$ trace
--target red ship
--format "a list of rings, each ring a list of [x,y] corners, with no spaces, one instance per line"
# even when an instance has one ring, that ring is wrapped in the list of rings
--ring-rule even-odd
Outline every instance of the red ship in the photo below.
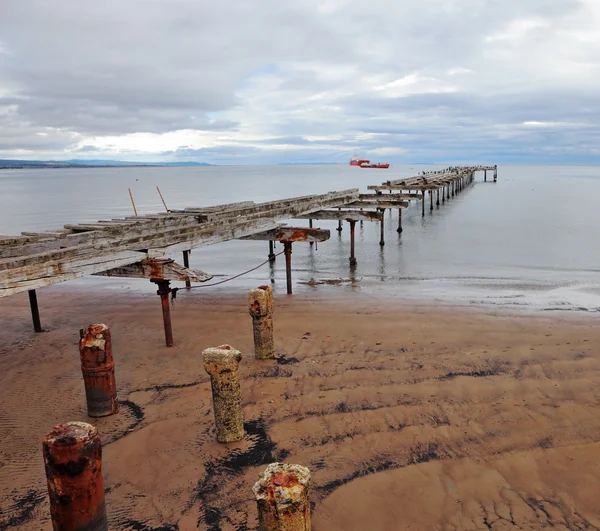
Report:
[[[389,168],[390,164],[388,163],[384,163],[370,164],[369,161],[363,161],[360,165],[361,168],[368,168],[385,169]]]
[[[361,159],[355,156],[351,158],[350,163],[351,166],[360,166],[364,163],[369,164],[370,162],[369,160],[365,159]]]

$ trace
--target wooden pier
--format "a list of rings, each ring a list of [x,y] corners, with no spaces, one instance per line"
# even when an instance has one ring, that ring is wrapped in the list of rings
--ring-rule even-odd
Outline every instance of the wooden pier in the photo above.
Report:
[[[354,228],[357,221],[373,221],[381,223],[380,245],[384,245],[384,209],[397,209],[399,214],[398,232],[402,231],[402,209],[407,208],[412,201],[422,201],[422,215],[425,215],[427,192],[431,211],[435,199],[437,206],[449,199],[473,182],[475,172],[482,171],[487,182],[487,171],[493,171],[493,182],[497,181],[497,166],[470,166],[449,168],[367,187],[372,193],[363,194],[357,189],[352,189],[262,203],[242,202],[205,207],[189,208],[151,215],[128,217],[75,225],[65,225],[63,229],[36,233],[26,232],[18,236],[0,236],[0,298],[29,291],[34,330],[42,331],[37,302],[36,289],[88,275],[112,276],[148,279],[157,284],[162,303],[168,345],[170,332],[169,300],[171,281],[182,281],[188,284],[209,281],[213,275],[188,268],[188,254],[191,249],[235,239],[265,240],[270,243],[269,259],[274,260],[273,241],[283,242],[286,261],[287,293],[292,293],[291,266],[292,244],[296,242],[321,242],[330,239],[330,231],[313,227],[313,220],[338,220],[338,230],[342,230],[342,221],[350,224],[350,266],[356,266]],[[309,227],[290,227],[281,223],[290,219],[309,219]],[[180,265],[167,256],[182,251],[184,264]]]

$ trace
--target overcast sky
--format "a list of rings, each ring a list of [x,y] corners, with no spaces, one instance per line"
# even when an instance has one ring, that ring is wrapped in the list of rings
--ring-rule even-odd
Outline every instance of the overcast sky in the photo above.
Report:
[[[134,160],[190,160],[235,164],[298,161],[345,162],[353,154],[390,162],[548,162],[600,163],[600,0],[38,0],[0,0],[0,158],[42,159],[103,158]]]

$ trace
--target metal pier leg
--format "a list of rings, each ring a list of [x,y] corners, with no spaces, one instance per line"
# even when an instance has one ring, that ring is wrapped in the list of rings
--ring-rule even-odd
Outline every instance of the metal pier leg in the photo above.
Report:
[[[385,245],[384,234],[384,225],[385,209],[381,209],[382,211],[382,217],[380,223],[380,240],[379,244],[380,246],[384,246]]]
[[[402,224],[402,208],[398,209],[398,225],[397,232],[400,233],[403,231]]]
[[[39,333],[43,331],[41,324],[38,305],[36,291],[34,290],[29,290],[28,292],[31,312],[34,330],[35,332]]]
[[[170,281],[166,280],[150,280],[155,283],[156,283],[158,287],[157,294],[160,295],[163,317],[164,328],[166,344],[167,347],[173,347],[173,337],[171,321],[169,298],[171,292],[170,285]]]
[[[184,266],[189,269],[189,256],[190,250],[186,250],[184,251],[183,252],[183,258]],[[185,285],[186,283],[186,289],[190,289],[191,287],[191,283],[189,279],[187,279]]]
[[[274,253],[274,245],[272,240],[270,240],[269,243],[269,251],[268,260],[272,263],[274,263],[276,259],[276,257]]]
[[[292,242],[284,242],[284,251],[286,263],[286,274],[287,294],[292,294],[292,275],[291,264],[292,246]]]
[[[357,263],[355,256],[355,229],[356,221],[350,219],[350,259],[349,257],[350,266],[355,266]]]

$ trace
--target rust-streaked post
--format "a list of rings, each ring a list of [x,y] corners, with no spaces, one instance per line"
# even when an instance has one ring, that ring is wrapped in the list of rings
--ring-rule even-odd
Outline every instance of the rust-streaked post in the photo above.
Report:
[[[204,368],[211,378],[211,383],[214,413],[218,443],[228,443],[242,440],[244,435],[240,385],[238,371],[239,363],[242,357],[241,353],[229,345],[225,345],[215,348],[209,348],[203,351]]]
[[[189,269],[189,255],[191,251],[189,250],[184,250],[183,253],[183,257],[184,267]],[[190,289],[191,287],[191,283],[189,279],[185,281],[186,289]]]
[[[171,292],[170,285],[170,281],[159,279],[151,279],[151,281],[157,284],[158,288],[157,293],[161,298],[161,302],[163,318],[166,346],[171,348],[173,345],[173,337],[171,320],[169,298]]]
[[[350,266],[354,266],[358,263],[355,257],[355,230],[356,220],[349,220],[350,228],[350,256],[349,260]]]
[[[271,287],[265,285],[249,291],[248,297],[249,307],[249,312],[252,317],[255,355],[255,359],[266,359],[275,358],[272,315],[274,306],[273,297],[273,293]]]
[[[425,190],[422,190],[422,215],[424,218],[425,214]]]
[[[286,264],[286,278],[287,294],[292,294],[292,271],[291,267],[292,247],[292,242],[285,241],[284,244],[284,253]]]
[[[258,531],[311,531],[309,491],[310,487],[310,472],[308,468],[300,465],[277,463],[273,463],[268,466],[252,489],[257,501],[259,522]]]
[[[34,330],[37,334],[43,332],[41,324],[36,292],[35,290],[29,290],[28,292],[33,324]]]
[[[43,452],[49,495],[52,524],[55,531],[108,531],[108,526],[106,513],[102,471],[102,449],[100,437],[95,427],[84,422],[70,422],[63,425],[56,425],[43,439]]]
[[[274,253],[274,243],[271,239],[269,242],[269,250],[268,261],[272,263],[276,261],[276,256]]]
[[[110,329],[104,324],[90,324],[87,328],[80,330],[79,350],[86,395],[88,417],[101,417],[116,414],[119,410],[115,376]]]
[[[398,211],[398,225],[397,232],[400,233],[403,231],[402,224],[402,208],[399,208]]]

